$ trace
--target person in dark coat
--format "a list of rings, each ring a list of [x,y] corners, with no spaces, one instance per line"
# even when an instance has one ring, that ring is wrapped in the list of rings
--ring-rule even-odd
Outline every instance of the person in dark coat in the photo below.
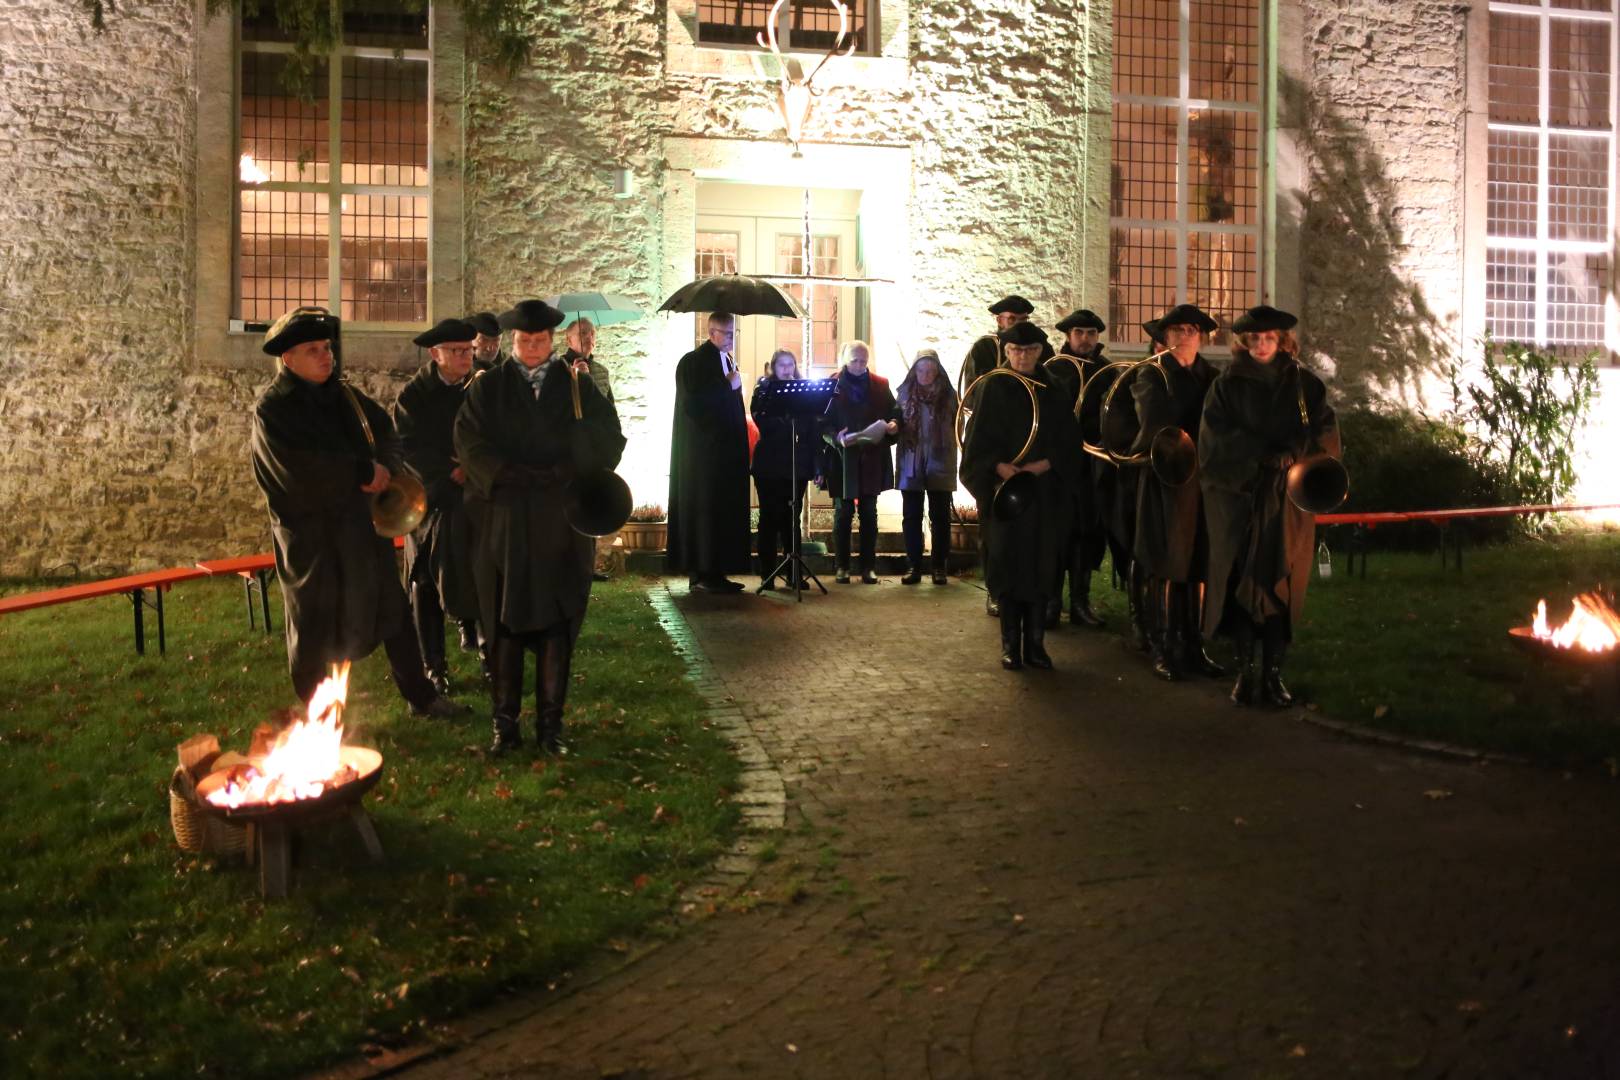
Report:
[[[252,470],[268,505],[278,577],[283,590],[289,669],[296,694],[307,703],[332,665],[368,656],[380,642],[386,651],[397,688],[417,715],[452,716],[466,711],[440,695],[426,677],[417,641],[408,623],[391,540],[378,535],[371,521],[370,496],[383,491],[403,463],[393,425],[385,409],[343,380],[335,350],[340,322],[323,308],[307,307],[290,311],[269,328],[262,349],[279,360],[278,376],[256,400],[251,436]]]
[[[429,361],[399,393],[392,413],[406,463],[424,483],[429,508],[420,525],[405,537],[405,574],[416,632],[428,677],[440,694],[450,694],[445,651],[445,614],[476,628],[477,596],[472,577],[471,536],[462,499],[466,475],[454,456],[453,427],[471,378],[476,328],[461,319],[445,319],[412,340],[430,351]]]
[[[666,565],[671,571],[687,573],[692,590],[721,593],[742,591],[743,584],[728,579],[727,574],[748,572],[750,565],[749,449],[746,417],[741,394],[742,378],[732,353],[736,321],[730,313],[716,312],[708,316],[708,340],[681,358],[677,366],[669,484]]]
[[[957,390],[959,394],[965,394],[973,380],[1005,363],[999,335],[1016,323],[1029,321],[1034,311],[1033,305],[1026,299],[1016,294],[1009,294],[990,306],[988,310],[996,319],[996,333],[988,333],[975,340],[960,366]],[[1054,354],[1051,344],[1043,338],[1039,362],[1043,363]]]
[[[909,566],[901,584],[914,585],[921,582],[923,543],[922,521],[925,499],[929,518],[933,584],[947,585],[953,493],[957,485],[958,455],[955,433],[958,402],[935,349],[920,349],[896,395],[901,418],[897,454],[897,485],[902,492],[903,508],[902,528]]]
[[[507,358],[500,349],[501,333],[497,318],[493,313],[486,311],[467,316],[466,321],[473,325],[478,332],[474,342],[474,372],[491,370]]]
[[[567,347],[563,355],[563,360],[573,366],[578,374],[588,375],[617,415],[612,389],[611,376],[608,367],[593,354],[596,337],[596,325],[588,318],[582,316],[575,319],[566,326],[564,335]],[[609,575],[599,570],[593,570],[593,580],[599,582],[609,581]],[[599,563],[602,545],[599,538],[595,547]]]
[[[1025,322],[1004,331],[1003,342],[1011,374],[985,380],[979,406],[967,427],[961,465],[961,479],[981,507],[981,530],[991,532],[985,584],[997,600],[1001,625],[1002,667],[1019,671],[1024,665],[1049,670],[1053,665],[1044,647],[1044,612],[1069,527],[1072,499],[1069,488],[1077,482],[1082,464],[1079,434],[1069,398],[1039,365],[1042,331]],[[1016,477],[1019,485],[1028,485],[1026,509],[1014,516],[999,514],[996,507],[997,486]],[[1019,459],[1031,428],[1031,390],[1040,410],[1035,444]]]
[[[563,316],[541,300],[524,300],[499,317],[502,329],[513,331],[513,357],[474,380],[455,424],[455,449],[470,485],[489,503],[475,566],[481,621],[494,640],[493,754],[521,746],[519,723],[527,650],[537,653],[537,739],[544,750],[559,752],[573,650],[590,600],[594,542],[571,527],[564,512],[567,484],[580,473],[617,466],[625,444],[616,415],[589,378],[575,378],[569,365],[552,355],[553,331]]]
[[[1200,590],[1207,576],[1208,542],[1197,477],[1175,485],[1168,483],[1151,467],[1142,470],[1138,500],[1135,555],[1149,578],[1149,591],[1154,608],[1151,636],[1155,675],[1167,680],[1179,680],[1188,669],[1215,678],[1225,673],[1204,651],[1197,615],[1201,611]],[[1206,393],[1218,372],[1198,351],[1217,323],[1193,304],[1176,306],[1157,321],[1170,353],[1135,371],[1130,386],[1139,425],[1138,436],[1131,449],[1132,456],[1147,455],[1156,436],[1167,428],[1178,428],[1196,442]]]
[[[870,347],[863,341],[851,341],[842,346],[836,388],[820,425],[828,447],[821,470],[835,503],[834,536],[836,566],[835,580],[844,585],[850,583],[851,527],[858,511],[861,582],[872,586],[879,583],[875,572],[878,494],[895,486],[891,447],[899,429],[899,409],[887,380],[869,369]]]
[[[1069,578],[1069,610],[1070,623],[1102,628],[1104,622],[1092,609],[1090,599],[1091,580],[1107,548],[1107,533],[1103,525],[1103,499],[1111,493],[1116,467],[1093,456],[1084,463],[1079,482],[1073,487],[1075,500],[1066,558],[1059,563],[1057,583],[1050,598],[1046,617],[1048,629],[1056,625],[1061,610],[1064,576]],[[1043,365],[1077,405],[1083,388],[1108,363],[1098,337],[1107,328],[1103,320],[1090,310],[1078,308],[1055,326],[1066,338],[1057,353]]]
[[[750,402],[750,413],[760,434],[752,456],[751,468],[759,503],[758,547],[763,588],[774,588],[779,553],[792,553],[795,539],[799,535],[801,514],[807,487],[813,477],[820,485],[818,442],[813,423],[805,422],[795,436],[794,426],[788,414],[777,409],[770,398],[773,390],[783,383],[802,380],[795,354],[780,348],[772,356],[769,373],[758,380]],[[797,567],[784,577],[784,587],[791,590],[797,587]]]
[[[1215,381],[1206,400],[1199,440],[1200,476],[1210,537],[1210,573],[1203,614],[1204,631],[1233,638],[1240,672],[1231,695],[1234,704],[1252,704],[1255,696],[1254,645],[1258,637],[1263,643],[1260,697],[1268,706],[1287,707],[1294,700],[1279,676],[1293,629],[1302,615],[1314,541],[1314,515],[1295,505],[1286,495],[1287,474],[1292,464],[1317,451],[1340,457],[1339,432],[1322,380],[1299,364],[1294,315],[1263,305],[1251,309],[1234,322],[1233,363]]]

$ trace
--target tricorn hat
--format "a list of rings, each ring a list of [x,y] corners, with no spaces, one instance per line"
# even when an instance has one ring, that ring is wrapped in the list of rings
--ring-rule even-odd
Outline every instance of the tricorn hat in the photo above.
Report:
[[[1297,316],[1267,305],[1260,305],[1249,309],[1236,319],[1231,326],[1232,333],[1244,334],[1270,330],[1285,331],[1293,329],[1298,323]]]
[[[519,302],[498,317],[499,329],[534,333],[554,329],[564,320],[564,313],[539,299],[528,299]]]
[[[501,328],[496,316],[492,312],[484,311],[466,317],[465,321],[471,324],[478,333],[491,337],[499,337],[501,333]]]
[[[439,321],[436,325],[413,338],[413,344],[421,347],[428,348],[454,342],[472,342],[477,335],[478,329],[470,322],[458,319],[448,318]]]
[[[1022,297],[1012,293],[991,305],[988,310],[992,314],[1012,313],[1026,316],[1032,314],[1034,309],[1031,303]]]
[[[266,354],[279,357],[288,350],[298,345],[317,340],[335,340],[339,334],[340,320],[323,307],[307,306],[293,309],[276,320],[266,333],[262,347]]]
[[[1014,324],[1006,329],[999,332],[998,336],[1003,345],[1034,346],[1047,343],[1049,339],[1043,330],[1032,322],[1023,321]]]
[[[1106,331],[1107,327],[1103,320],[1089,309],[1077,309],[1056,324],[1056,329],[1065,333],[1072,329],[1094,329],[1100,333]]]
[[[1159,320],[1150,319],[1142,323],[1141,327],[1153,343],[1161,345],[1164,344],[1163,339],[1162,326]]]
[[[1173,307],[1157,320],[1161,331],[1170,326],[1189,324],[1197,326],[1203,333],[1213,333],[1218,327],[1216,320],[1194,305],[1185,303]]]

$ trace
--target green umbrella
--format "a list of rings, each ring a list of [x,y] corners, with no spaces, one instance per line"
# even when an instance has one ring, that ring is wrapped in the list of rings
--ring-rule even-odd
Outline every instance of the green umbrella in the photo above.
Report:
[[[543,298],[547,304],[561,311],[565,317],[565,323],[583,317],[599,327],[634,321],[642,317],[644,313],[633,300],[618,294],[595,292],[576,292]]]

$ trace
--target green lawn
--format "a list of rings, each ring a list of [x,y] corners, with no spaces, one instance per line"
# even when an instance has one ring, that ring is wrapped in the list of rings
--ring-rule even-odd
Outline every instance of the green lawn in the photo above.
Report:
[[[655,925],[683,886],[726,846],[738,823],[728,795],[738,770],[726,744],[701,724],[701,706],[645,597],[646,582],[623,578],[597,590],[580,644],[568,717],[574,750],[563,764],[527,750],[497,765],[478,752],[489,740],[488,706],[472,657],[455,651],[453,675],[474,713],[453,723],[412,718],[390,684],[381,651],[356,666],[347,714],[352,740],[382,750],[386,773],[366,801],[389,859],[372,867],[348,825],[309,836],[290,899],[267,903],[258,896],[256,870],[181,853],[172,842],[166,792],[178,742],[197,732],[215,732],[226,749],[244,749],[253,726],[293,702],[281,636],[247,630],[240,585],[210,580],[177,586],[167,599],[168,658],[133,654],[127,600],[115,597],[0,617],[0,935],[0,1076],[280,1075],[356,1052],[362,1045],[422,1036],[432,1022],[489,999],[504,986],[541,983]]]
[[[1573,594],[1620,583],[1620,533],[1580,531],[1544,540],[1465,548],[1462,570],[1442,569],[1438,553],[1373,552],[1365,579],[1350,576],[1342,553],[1336,555],[1331,579],[1312,578],[1305,616],[1284,673],[1295,696],[1325,716],[1407,735],[1523,755],[1550,765],[1589,766],[1620,759],[1620,716],[1603,714],[1566,668],[1549,668],[1511,645],[1506,629],[1530,622],[1538,598],[1546,597],[1555,622],[1565,616]],[[1096,590],[1113,628],[1124,625],[1124,595],[1104,587]],[[1215,643],[1210,653],[1225,664],[1231,657],[1225,643]],[[1107,582],[1106,565],[1097,582]]]

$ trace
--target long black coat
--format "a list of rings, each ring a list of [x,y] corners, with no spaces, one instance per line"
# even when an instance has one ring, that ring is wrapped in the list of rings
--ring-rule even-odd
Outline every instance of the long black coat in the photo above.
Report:
[[[787,481],[795,475],[800,484],[814,478],[818,472],[819,448],[822,444],[817,423],[810,417],[798,422],[798,444],[795,452],[793,441],[793,425],[787,413],[772,409],[768,402],[768,390],[785,381],[766,375],[758,380],[750,400],[750,413],[760,434],[752,455],[751,472],[754,477]]]
[[[405,538],[406,579],[433,584],[444,610],[458,620],[471,620],[478,616],[477,594],[472,574],[472,533],[465,508],[463,485],[450,478],[455,465],[454,423],[471,380],[446,385],[431,359],[400,392],[392,412],[406,463],[423,480],[429,509],[420,526]]]
[[[1134,557],[1142,563],[1147,573],[1161,580],[1175,582],[1204,581],[1207,573],[1208,541],[1202,511],[1198,476],[1179,486],[1165,485],[1147,466],[1140,470]],[[1170,356],[1156,362],[1167,378],[1163,379],[1146,367],[1135,372],[1130,387],[1141,429],[1131,454],[1146,452],[1155,434],[1167,425],[1177,425],[1196,441],[1206,394],[1219,371],[1199,354],[1192,365],[1184,368]]]
[[[1087,454],[1078,484],[1074,486],[1074,507],[1072,525],[1075,542],[1082,543],[1081,537],[1097,537],[1104,532],[1103,509],[1107,498],[1111,496],[1117,469],[1112,464]],[[1090,356],[1080,356],[1070,353],[1066,344],[1044,367],[1052,375],[1052,381],[1070,398],[1071,410],[1082,389],[1109,362],[1103,357],[1100,345]],[[1086,552],[1096,560],[1087,568],[1093,570],[1100,566],[1103,547],[1100,543],[1086,545]]]
[[[676,371],[676,388],[671,446],[666,565],[673,572],[716,574],[745,573],[749,570],[751,545],[748,436],[741,389],[733,389],[723,370],[719,349],[707,341],[680,359]]]
[[[1002,364],[1003,354],[999,340],[995,334],[985,334],[974,341],[963,361],[959,372],[960,384],[956,388],[959,394],[965,394],[975,379]]]
[[[589,378],[578,379],[583,420],[574,419],[568,364],[551,359],[537,400],[518,360],[510,360],[474,379],[454,426],[455,451],[467,474],[468,485],[486,502],[474,567],[482,624],[491,631],[499,624],[514,634],[529,634],[565,623],[576,636],[588,603],[595,541],[574,531],[563,514],[566,483],[587,469],[616,467],[625,444],[616,415]]]
[[[255,479],[265,496],[272,527],[273,548],[286,611],[286,640],[291,670],[365,657],[384,639],[405,629],[406,602],[397,572],[392,542],[375,534],[370,515],[370,497],[359,488],[372,480],[374,456],[337,375],[318,387],[283,369],[256,402],[251,435],[251,453]],[[375,461],[394,472],[401,468],[400,446],[387,411],[361,392],[354,390],[376,440]]]
[[[878,420],[899,422],[899,406],[886,379],[869,370],[864,380],[856,378],[845,368],[840,370],[834,394],[821,421],[821,431],[825,448],[822,469],[828,492],[834,498],[873,496],[894,487],[893,445],[899,433],[887,435],[882,443],[844,448],[827,442],[827,437],[835,438],[840,431],[859,432]]]
[[[1287,466],[1317,446],[1338,458],[1341,445],[1334,410],[1327,404],[1324,383],[1284,353],[1270,364],[1262,366],[1247,356],[1239,357],[1214,383],[1205,404],[1199,441],[1200,474],[1210,543],[1209,575],[1203,615],[1205,633],[1230,632],[1230,619],[1244,617],[1257,624],[1269,615],[1288,615],[1290,628],[1302,615],[1313,552],[1314,516],[1293,505],[1285,496]],[[1300,416],[1302,390],[1309,425]]]
[[[987,532],[986,587],[999,602],[1043,602],[1051,592],[1061,558],[1066,558],[1073,489],[1084,468],[1078,428],[1072,416],[1072,403],[1039,367],[1031,377],[1037,385],[1040,421],[1036,442],[1024,461],[1049,460],[1053,468],[1037,479],[1037,503],[1011,522],[996,518],[992,503],[999,480],[994,469],[999,462],[1012,463],[1028,436],[1031,412],[1028,390],[1012,377],[990,379],[980,388],[979,405],[967,429],[960,478],[979,504],[981,529]]]

